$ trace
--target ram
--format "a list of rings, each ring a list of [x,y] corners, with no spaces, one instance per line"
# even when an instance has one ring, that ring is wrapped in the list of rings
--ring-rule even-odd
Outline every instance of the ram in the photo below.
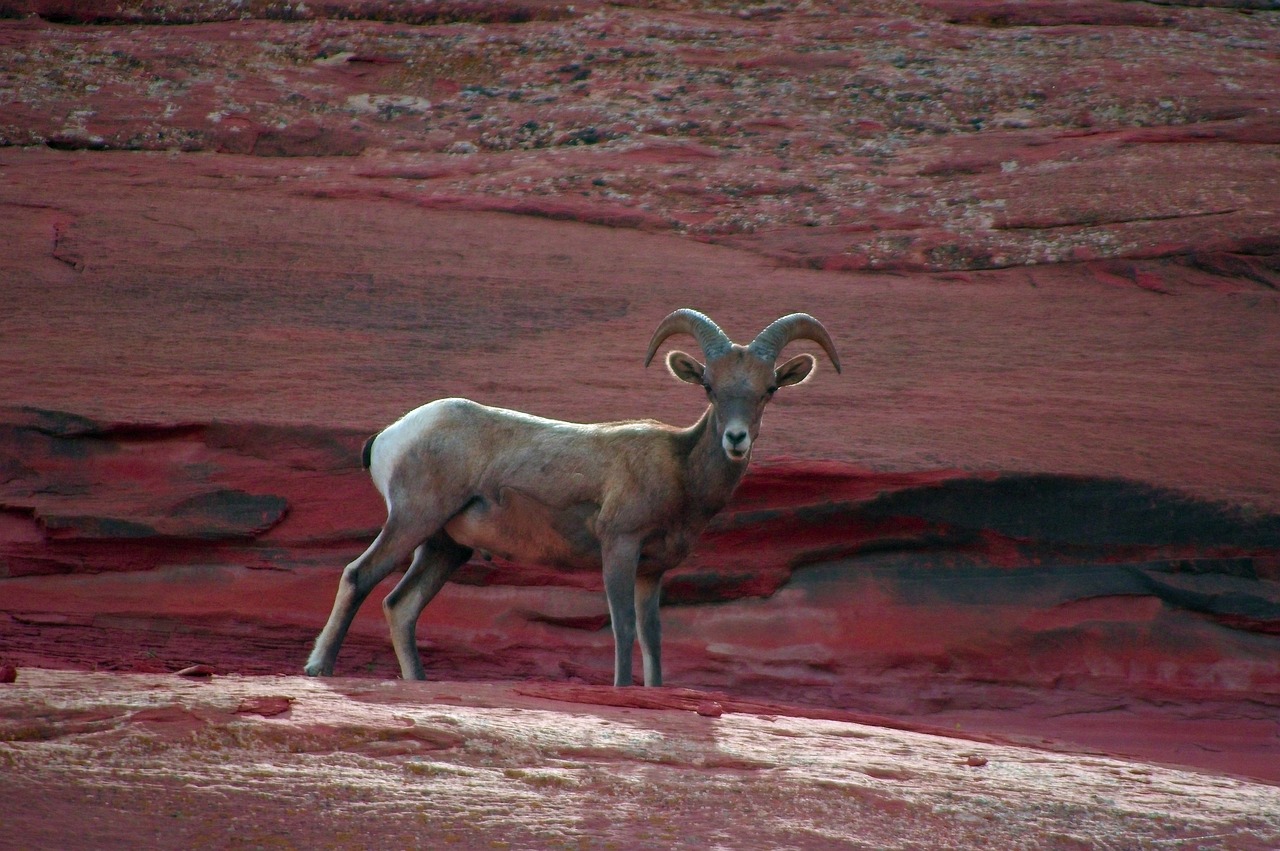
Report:
[[[808,314],[790,314],[771,323],[747,346],[735,344],[704,314],[684,308],[667,315],[652,337],[644,363],[648,365],[665,339],[681,332],[697,339],[706,365],[679,350],[668,353],[667,366],[676,379],[704,387],[710,405],[694,425],[682,429],[651,420],[576,425],[453,398],[434,401],[412,411],[367,442],[363,460],[388,508],[387,522],[369,548],[343,570],[332,612],[304,668],[309,675],[331,675],[339,649],[360,604],[378,583],[412,556],[410,567],[382,603],[404,679],[426,678],[414,636],[419,615],[451,574],[477,550],[510,560],[571,570],[602,570],[615,644],[614,685],[632,685],[632,649],[639,633],[645,686],[661,685],[659,601],[661,576],[684,559],[708,521],[726,504],[746,469],[766,405],[778,389],[807,380],[817,361],[806,353],[774,366],[785,345],[803,338],[819,343],[840,372],[835,346],[824,327]]]

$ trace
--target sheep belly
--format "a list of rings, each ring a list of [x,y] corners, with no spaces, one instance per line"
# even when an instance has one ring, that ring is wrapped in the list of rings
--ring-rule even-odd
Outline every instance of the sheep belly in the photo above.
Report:
[[[599,506],[592,503],[580,503],[562,507],[550,506],[527,493],[513,488],[502,488],[496,494],[477,496],[445,525],[446,533],[460,544],[511,561],[551,566],[572,570],[601,569],[600,542],[592,531]]]

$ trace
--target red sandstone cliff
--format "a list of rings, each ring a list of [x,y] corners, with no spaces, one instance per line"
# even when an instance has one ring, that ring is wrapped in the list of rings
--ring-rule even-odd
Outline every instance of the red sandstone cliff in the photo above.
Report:
[[[752,475],[665,591],[669,681],[734,697],[1056,740],[1275,780],[1280,747],[1280,320],[1276,177],[1278,20],[1267,4],[1025,3],[528,3],[132,4],[0,2],[0,275],[0,663],[149,673],[203,663],[229,674],[295,673],[327,611],[338,571],[376,532],[382,511],[356,457],[362,437],[427,398],[457,394],[576,421],[641,416],[692,422],[700,400],[639,359],[654,323],[675,305],[705,309],[738,338],[791,309],[820,316],[850,368],[781,395],[767,417]],[[606,682],[610,641],[598,577],[563,577],[524,566],[475,562],[426,610],[420,635],[432,678]],[[346,675],[394,675],[381,617],[371,604],[339,659]]]

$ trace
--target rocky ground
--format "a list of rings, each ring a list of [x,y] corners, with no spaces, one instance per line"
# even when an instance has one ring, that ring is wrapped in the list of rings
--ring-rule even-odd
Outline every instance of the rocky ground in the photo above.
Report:
[[[1200,773],[1111,759],[897,730],[849,721],[795,717],[758,705],[719,705],[698,694],[664,689],[656,700],[628,703],[611,687],[590,689],[541,686],[427,684],[348,679],[236,678],[194,681],[172,676],[37,671],[11,687],[0,709],[0,730],[11,744],[1,752],[0,787],[8,803],[3,836],[16,847],[67,847],[71,824],[86,847],[145,847],[698,848],[773,849],[867,848],[1225,848],[1263,851],[1280,840],[1280,788]]]
[[[18,668],[0,694],[3,846],[345,845],[371,835],[385,845],[556,847],[1275,847],[1280,752],[1280,242],[1277,220],[1279,13],[1269,2],[867,2],[137,3],[19,0],[0,12],[0,664]],[[477,559],[428,608],[419,633],[431,685],[399,684],[377,606],[358,618],[332,683],[292,679],[327,612],[339,569],[377,532],[382,509],[356,457],[365,436],[424,400],[454,394],[581,422],[639,416],[692,423],[702,400],[640,360],[653,327],[677,305],[706,310],[739,340],[792,309],[816,314],[835,337],[845,368],[778,395],[743,489],[664,591],[668,681],[684,689],[614,692],[600,579]],[[195,664],[217,673],[195,681],[170,675]]]

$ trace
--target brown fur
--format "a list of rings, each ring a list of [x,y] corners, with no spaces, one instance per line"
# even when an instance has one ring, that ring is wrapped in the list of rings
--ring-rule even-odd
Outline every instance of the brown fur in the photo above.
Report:
[[[732,344],[700,313],[676,311],[654,338],[690,327],[671,328],[672,317],[693,315],[717,356],[704,366],[682,352],[671,352],[666,363],[677,379],[704,386],[711,404],[696,424],[684,430],[651,420],[583,425],[553,421],[460,399],[443,399],[414,410],[367,442],[361,455],[388,506],[388,521],[369,549],[345,569],[332,613],[305,667],[309,675],[329,674],[354,613],[371,589],[413,553],[412,564],[383,603],[404,678],[425,677],[416,646],[415,626],[420,613],[451,573],[476,550],[500,554],[508,559],[578,570],[603,570],[615,641],[615,685],[631,684],[631,650],[639,633],[646,685],[661,685],[658,603],[660,576],[683,560],[708,522],[727,502],[746,468],[764,408],[777,388],[806,380],[815,364],[811,355],[800,355],[777,368],[749,348]]]

